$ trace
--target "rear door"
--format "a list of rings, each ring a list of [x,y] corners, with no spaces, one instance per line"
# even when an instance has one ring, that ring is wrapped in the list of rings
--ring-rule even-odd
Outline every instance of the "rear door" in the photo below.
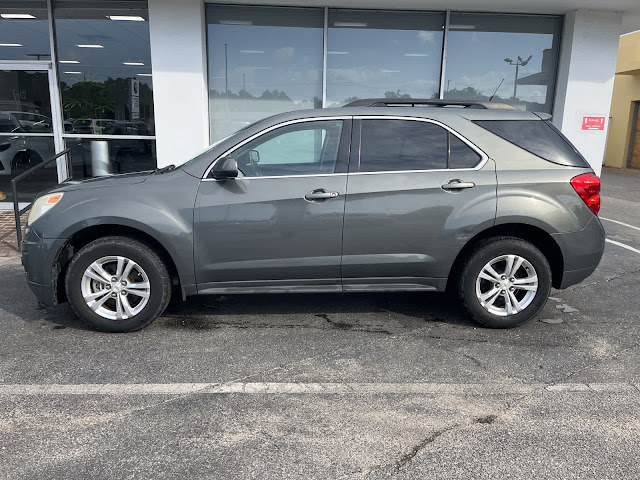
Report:
[[[355,120],[344,224],[342,270],[344,290],[439,289],[444,287],[449,270],[460,249],[476,233],[493,224],[496,210],[496,179],[494,162],[469,142],[439,123],[425,119],[394,117],[362,117]]]
[[[224,180],[205,178],[200,185],[196,202],[194,220],[194,253],[199,293],[257,291],[295,291],[314,290],[341,291],[340,266],[343,218],[346,189],[348,155],[351,137],[351,118],[347,117],[290,122],[259,134],[226,153],[236,159],[242,175],[237,178]]]

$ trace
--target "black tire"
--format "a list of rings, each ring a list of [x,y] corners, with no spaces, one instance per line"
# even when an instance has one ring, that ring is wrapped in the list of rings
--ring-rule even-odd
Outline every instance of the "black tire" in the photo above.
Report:
[[[164,263],[153,250],[143,243],[132,238],[119,236],[110,236],[93,241],[78,251],[69,264],[65,282],[67,297],[73,309],[77,316],[91,326],[99,330],[109,332],[132,332],[143,328],[153,322],[157,317],[161,315],[169,303],[171,295],[171,279]],[[87,305],[82,293],[82,283],[85,271],[93,262],[111,256],[120,256],[131,260],[140,266],[147,276],[149,285],[149,293],[147,302],[140,311],[126,319],[110,319],[98,314]],[[105,308],[110,308],[108,299],[105,303]],[[125,287],[118,285],[118,292]],[[136,295],[130,294],[131,298],[137,299]],[[116,291],[115,287],[106,287]]]
[[[534,245],[517,237],[505,237],[486,238],[475,245],[472,251],[464,261],[457,283],[457,290],[465,308],[475,321],[490,328],[511,328],[521,325],[535,317],[544,306],[548,298],[552,281],[552,274],[548,261],[542,252]],[[504,255],[516,255],[526,260],[533,268],[537,277],[538,285],[535,294],[528,305],[520,312],[502,316],[485,309],[476,293],[476,281],[486,264]],[[503,302],[502,306],[506,309],[504,298],[498,297],[496,302]],[[521,291],[515,291],[516,295],[524,296],[527,292]],[[494,288],[490,284],[489,289]],[[496,272],[501,273],[497,268]],[[500,304],[495,308],[500,308]]]
[[[18,152],[14,157],[11,164],[11,172],[12,176],[16,176],[28,170],[31,166],[31,160],[28,153],[23,151],[24,152]]]

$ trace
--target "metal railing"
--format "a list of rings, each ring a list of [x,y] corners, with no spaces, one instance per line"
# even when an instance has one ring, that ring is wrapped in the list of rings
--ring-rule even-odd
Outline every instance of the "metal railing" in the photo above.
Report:
[[[71,149],[67,148],[50,159],[46,161],[38,164],[12,179],[11,182],[13,197],[14,210],[18,248],[21,249],[22,237],[21,216],[32,208],[33,201],[21,210],[19,206],[17,184],[21,181],[33,175],[35,172],[57,160],[61,157],[69,153]],[[66,159],[68,176],[64,181],[72,180],[72,171],[69,155]]]

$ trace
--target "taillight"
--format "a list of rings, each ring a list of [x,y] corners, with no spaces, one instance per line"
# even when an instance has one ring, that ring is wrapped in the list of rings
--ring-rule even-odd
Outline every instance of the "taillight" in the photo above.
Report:
[[[598,214],[600,207],[600,195],[599,195],[601,186],[599,177],[592,173],[587,173],[575,177],[571,179],[571,185],[594,214]]]

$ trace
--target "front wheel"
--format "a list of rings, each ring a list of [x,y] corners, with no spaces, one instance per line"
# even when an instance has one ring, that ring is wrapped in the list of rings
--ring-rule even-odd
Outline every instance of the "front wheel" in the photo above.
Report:
[[[536,316],[546,303],[551,287],[552,275],[548,261],[539,249],[530,243],[515,237],[498,237],[484,240],[477,244],[464,263],[458,283],[458,292],[466,309],[478,323],[493,328],[510,328],[521,325]]]
[[[111,332],[128,332],[138,330],[148,325],[162,313],[169,302],[171,294],[171,281],[166,267],[158,255],[146,245],[132,238],[112,236],[95,240],[79,250],[70,263],[66,278],[66,288],[67,296],[76,314],[88,324],[99,330]]]

